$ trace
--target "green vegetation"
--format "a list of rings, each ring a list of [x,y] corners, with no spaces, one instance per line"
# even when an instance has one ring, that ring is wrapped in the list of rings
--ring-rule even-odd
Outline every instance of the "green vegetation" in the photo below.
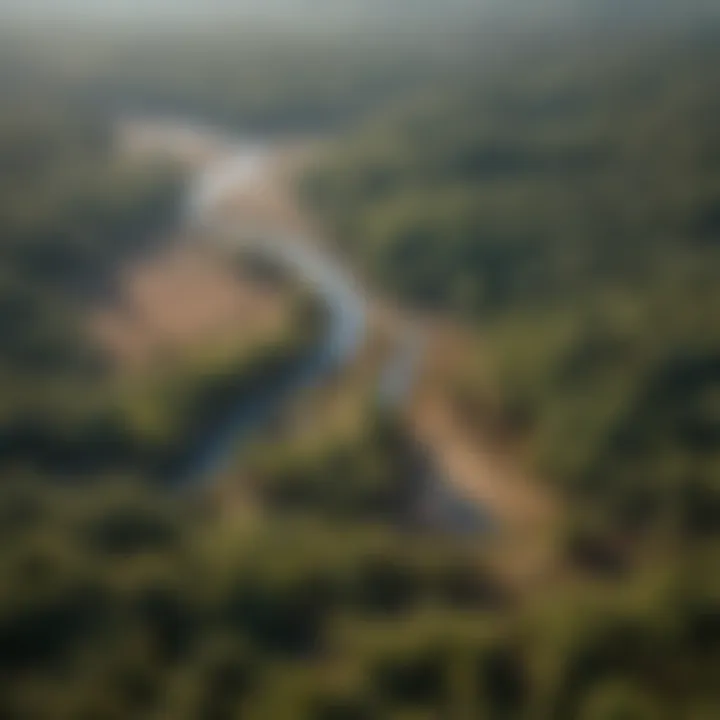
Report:
[[[2,49],[0,155],[0,717],[21,720],[205,719],[294,720],[708,720],[719,716],[720,336],[715,318],[720,308],[720,58],[715,27],[681,39],[654,27],[650,37],[589,34],[528,40],[512,59],[484,64],[494,53],[472,48],[473,31],[418,48],[416,36],[342,46],[302,36],[276,47],[165,36],[80,43],[59,33],[31,53],[20,39]],[[529,589],[501,572],[494,538],[464,541],[417,527],[416,502],[429,462],[398,419],[369,413],[359,433],[301,447],[274,437],[208,491],[178,492],[156,482],[176,469],[239,397],[279,376],[307,347],[303,333],[244,357],[207,355],[127,383],[110,382],[106,361],[83,333],[82,313],[101,294],[112,293],[118,267],[152,248],[175,216],[179,185],[174,168],[125,166],[112,155],[106,113],[138,107],[187,112],[267,130],[337,128],[383,108],[364,130],[347,138],[304,185],[308,200],[369,278],[413,305],[453,314],[481,339],[491,372],[470,352],[463,375],[447,379],[448,391],[469,427],[493,426],[564,498],[573,515],[561,529],[563,558]]]
[[[553,588],[528,600],[498,581],[484,554],[442,539],[395,530],[381,518],[369,523],[367,506],[351,510],[357,492],[336,460],[318,458],[318,473],[335,461],[335,497],[349,492],[334,520],[322,493],[288,509],[287,497],[261,498],[266,512],[242,524],[207,508],[111,479],[78,489],[30,482],[5,486],[0,494],[3,542],[0,591],[0,707],[6,717],[100,718],[373,718],[440,717],[541,718],[616,717],[644,718],[711,717],[716,695],[718,628],[714,613],[720,588],[714,575],[697,571],[718,558],[665,557],[662,567],[647,568],[622,584]],[[356,456],[383,460],[400,438],[388,425],[371,427]]]
[[[76,32],[29,30],[5,38],[0,29],[0,40],[10,48],[0,85],[12,97],[26,98],[28,79],[54,97],[70,98],[79,105],[117,113],[174,115],[265,134],[284,132],[322,132],[348,126],[378,107],[425,87],[428,81],[444,82],[466,63],[468,54],[474,52],[474,36],[470,32],[452,33],[454,44],[435,55],[427,53],[426,42],[442,44],[430,31],[386,37],[346,30],[342,32],[262,32],[232,27],[193,31],[116,33],[107,28],[79,42]]]
[[[618,531],[636,533],[646,525],[671,524],[693,535],[717,532],[720,519],[720,439],[717,395],[720,342],[716,320],[719,309],[720,171],[720,80],[717,36],[709,34],[603,48],[605,38],[573,51],[539,53],[531,67],[519,61],[486,80],[380,118],[345,144],[305,181],[306,196],[331,225],[347,254],[359,260],[378,283],[418,305],[455,312],[483,331],[483,352],[491,356],[497,377],[489,380],[468,362],[466,377],[457,379],[458,404],[468,413],[495,412],[497,423],[526,443],[532,464],[573,494]],[[487,388],[498,381],[502,389],[501,408]]]
[[[66,107],[40,104],[32,108],[12,108],[4,115],[0,128],[0,317],[2,321],[0,375],[2,398],[0,405],[0,456],[5,467],[10,462],[51,462],[61,473],[66,462],[72,467],[73,445],[77,435],[90,435],[89,451],[103,433],[102,423],[97,424],[93,409],[105,383],[105,363],[97,349],[90,344],[81,325],[89,298],[112,292],[118,265],[150,249],[174,219],[177,211],[178,178],[169,168],[139,169],[111,162],[108,136],[103,124],[91,116],[79,116]]]

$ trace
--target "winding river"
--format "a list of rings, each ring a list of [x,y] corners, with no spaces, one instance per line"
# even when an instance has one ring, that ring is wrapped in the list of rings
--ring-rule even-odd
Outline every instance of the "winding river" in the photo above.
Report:
[[[366,299],[348,272],[323,249],[308,239],[279,234],[275,231],[251,226],[240,219],[230,222],[218,210],[229,197],[256,182],[266,170],[272,151],[261,144],[231,141],[226,136],[194,125],[192,131],[222,147],[219,158],[203,168],[191,181],[186,202],[186,224],[202,231],[202,236],[231,249],[249,249],[280,265],[310,287],[325,309],[325,326],[322,340],[315,350],[283,377],[241,399],[232,413],[192,454],[179,479],[180,484],[193,486],[204,484],[229,467],[238,450],[273,419],[298,392],[320,382],[327,376],[341,369],[354,359],[365,338],[366,324]],[[388,401],[399,402],[402,388],[410,385],[403,368],[411,369],[416,364],[406,348],[387,366],[392,368],[380,383],[380,392]]]

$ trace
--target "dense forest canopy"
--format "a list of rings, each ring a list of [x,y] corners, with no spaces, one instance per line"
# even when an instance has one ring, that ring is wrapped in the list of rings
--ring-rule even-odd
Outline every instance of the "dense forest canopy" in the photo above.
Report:
[[[562,53],[535,57],[533,70],[516,66],[459,96],[413,104],[373,123],[306,180],[306,193],[334,222],[335,233],[351,256],[358,257],[381,285],[431,309],[444,308],[469,318],[488,334],[505,390],[508,419],[529,433],[531,454],[554,476],[598,494],[600,484],[612,496],[614,520],[634,526],[658,504],[674,506],[673,512],[710,515],[718,508],[716,385],[720,184],[718,133],[720,82],[717,35],[611,51],[596,47],[575,51],[571,67]],[[471,378],[461,392],[473,393]]]

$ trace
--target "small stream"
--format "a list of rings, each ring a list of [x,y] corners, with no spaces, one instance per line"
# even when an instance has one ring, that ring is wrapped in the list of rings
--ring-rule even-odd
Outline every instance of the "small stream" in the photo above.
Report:
[[[239,448],[275,419],[283,408],[301,391],[321,382],[327,376],[341,369],[353,360],[365,340],[366,320],[366,303],[362,293],[348,273],[324,251],[310,241],[224,220],[218,210],[227,197],[256,182],[267,166],[271,151],[257,143],[228,142],[226,136],[212,136],[228,150],[221,153],[221,158],[207,166],[191,180],[185,210],[185,222],[225,248],[250,250],[280,265],[307,285],[325,308],[325,330],[321,344],[284,376],[240,399],[234,411],[193,453],[180,474],[179,483],[185,486],[203,485],[229,467]],[[193,132],[204,132],[193,125]]]

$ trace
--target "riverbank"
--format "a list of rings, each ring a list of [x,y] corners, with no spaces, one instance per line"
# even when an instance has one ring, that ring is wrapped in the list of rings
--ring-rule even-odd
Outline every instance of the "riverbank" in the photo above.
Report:
[[[321,149],[314,140],[311,150],[294,140],[269,147],[257,142],[231,143],[226,136],[209,131],[204,138],[198,125],[192,128],[193,146],[207,148],[202,164],[197,165],[191,192],[189,220],[230,253],[240,248],[253,248],[303,278],[309,292],[316,294],[330,312],[329,337],[314,359],[276,391],[268,391],[268,399],[251,408],[250,415],[270,416],[281,405],[292,430],[309,443],[360,427],[370,400],[399,416],[424,460],[425,468],[415,503],[419,519],[430,529],[457,535],[492,532],[493,539],[510,555],[503,561],[513,578],[522,581],[545,574],[552,553],[556,517],[551,503],[535,483],[528,481],[509,455],[500,455],[489,439],[471,434],[449,411],[447,374],[459,370],[448,362],[473,340],[464,328],[455,328],[454,344],[448,344],[447,323],[437,318],[430,319],[375,296],[365,301],[356,282],[334,259],[315,222],[301,205],[296,190],[296,180]],[[238,417],[222,431],[221,445],[228,457],[254,420],[238,407]],[[173,144],[183,135],[170,127],[167,136]],[[445,364],[438,373],[438,358]],[[211,454],[217,459],[217,445]]]

